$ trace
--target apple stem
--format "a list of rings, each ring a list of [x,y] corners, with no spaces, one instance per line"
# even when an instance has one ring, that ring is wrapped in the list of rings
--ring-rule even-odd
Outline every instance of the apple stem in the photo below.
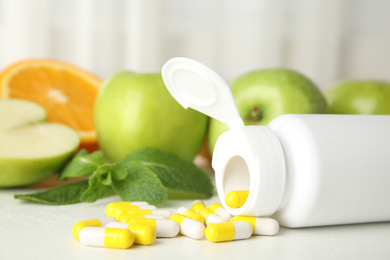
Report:
[[[257,107],[254,107],[251,112],[251,118],[256,121],[258,121],[262,119],[262,114],[261,110]]]

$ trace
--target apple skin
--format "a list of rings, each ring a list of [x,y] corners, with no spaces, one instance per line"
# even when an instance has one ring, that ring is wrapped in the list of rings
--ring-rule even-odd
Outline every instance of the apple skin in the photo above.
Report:
[[[350,81],[342,82],[332,87],[324,93],[328,103],[329,113],[336,114],[364,114],[368,115],[373,114],[390,114],[390,83],[378,81]]]
[[[284,114],[298,114],[317,113],[319,114],[326,113],[327,109],[325,98],[315,84],[303,75],[290,69],[275,68],[277,69],[269,69],[259,70],[247,73],[241,76],[231,83],[231,87],[240,115],[243,120],[245,125],[266,125],[273,119]],[[208,133],[209,143],[209,149],[211,153],[219,136],[229,129],[227,125],[215,119],[211,119]]]
[[[164,84],[160,74],[135,74],[124,70],[112,76],[103,83],[95,102],[94,119],[99,145],[108,161],[115,162],[123,158],[132,151],[148,147],[154,147],[170,151],[185,159],[192,161],[200,149],[207,130],[208,120],[207,116],[191,109],[184,109],[170,94]]]
[[[0,119],[5,122],[0,122],[0,143],[4,146],[0,148],[0,188],[4,188],[24,186],[37,183],[51,177],[58,172],[69,160],[79,146],[80,139],[77,133],[69,127],[61,124],[46,122],[46,113],[43,107],[35,103],[29,101],[16,99],[0,99],[0,109],[3,113],[0,115]]]
[[[15,187],[24,186],[37,183],[44,180],[48,179],[60,171],[64,164],[68,161],[75,151],[77,147],[75,149],[61,155],[43,158],[0,158],[0,168],[2,173],[0,175],[0,187]]]

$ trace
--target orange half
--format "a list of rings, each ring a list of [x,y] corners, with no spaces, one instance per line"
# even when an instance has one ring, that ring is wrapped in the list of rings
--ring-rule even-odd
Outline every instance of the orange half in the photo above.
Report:
[[[31,59],[20,61],[7,67],[0,75],[0,98],[15,98],[27,100],[38,103],[46,109],[47,113],[47,121],[52,122],[61,123],[69,126],[79,133],[81,140],[80,148],[85,148],[91,152],[98,149],[96,133],[94,129],[93,116],[94,103],[102,80],[87,71],[68,63],[60,61],[47,59]]]

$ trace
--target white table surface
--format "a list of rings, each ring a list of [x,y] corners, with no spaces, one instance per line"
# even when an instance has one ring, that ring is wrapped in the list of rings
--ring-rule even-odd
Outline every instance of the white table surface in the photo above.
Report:
[[[82,246],[71,234],[72,225],[81,220],[105,216],[105,208],[108,203],[121,200],[116,196],[108,197],[91,204],[87,203],[59,206],[53,206],[29,203],[14,199],[13,195],[17,193],[32,193],[33,189],[0,189],[0,260],[53,259],[59,260],[84,259],[92,260],[109,259],[121,260],[126,259],[140,260],[145,259],[208,259],[212,260],[221,259],[352,259],[390,259],[390,222],[382,223],[351,225],[295,229],[282,228],[276,236],[269,237],[263,236],[254,236],[247,240],[219,243],[211,243],[205,238],[197,241],[180,235],[174,238],[157,239],[154,244],[147,246],[134,245],[129,249],[110,249]],[[190,207],[192,200],[169,200],[157,206],[174,211],[180,206]],[[219,198],[215,196],[203,202],[207,205],[213,202],[219,202]]]

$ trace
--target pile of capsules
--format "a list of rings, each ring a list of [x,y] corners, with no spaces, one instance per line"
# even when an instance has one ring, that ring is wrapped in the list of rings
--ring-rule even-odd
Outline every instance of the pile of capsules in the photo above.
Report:
[[[277,233],[279,229],[279,225],[277,221],[271,218],[262,218],[246,216],[238,216],[232,217],[219,203],[213,203],[207,207],[201,200],[197,200],[192,203],[191,209],[184,207],[178,208],[176,213],[172,214],[169,210],[159,209],[145,202],[114,202],[109,204],[106,208],[106,213],[107,217],[91,219],[78,222],[72,227],[72,235],[84,245],[111,248],[129,248],[134,244],[145,245],[149,245],[153,243],[156,238],[171,238],[177,236],[179,233],[193,239],[200,239],[205,236],[210,242],[219,242],[246,239],[253,235],[273,235]],[[228,206],[235,208],[242,206],[245,202],[247,195],[246,191],[232,191],[226,195],[225,201]]]

